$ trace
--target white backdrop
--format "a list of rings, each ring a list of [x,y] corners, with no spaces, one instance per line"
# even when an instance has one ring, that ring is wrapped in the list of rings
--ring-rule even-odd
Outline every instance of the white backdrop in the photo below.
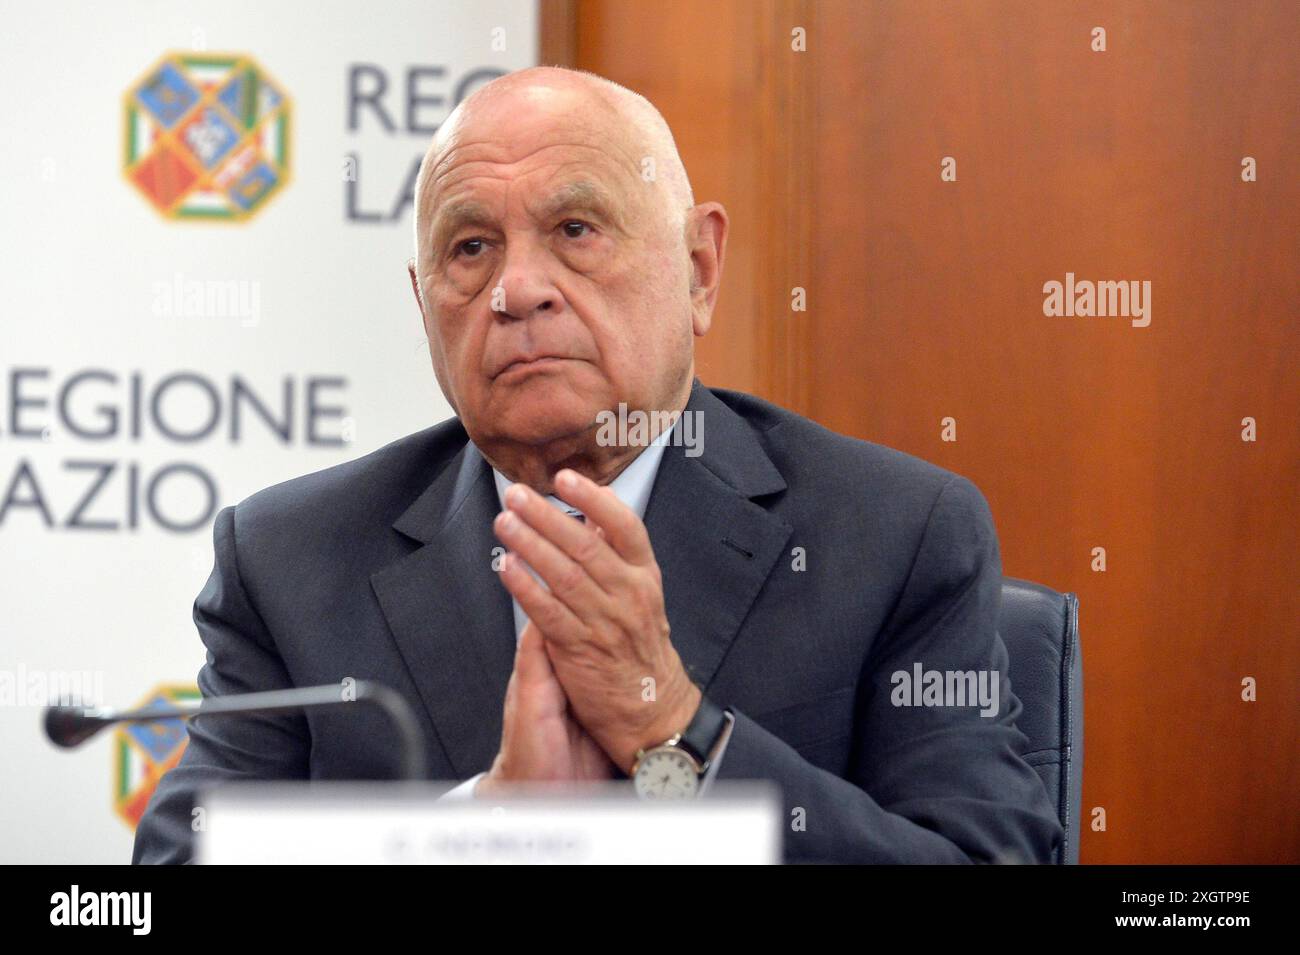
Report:
[[[4,1],[0,18],[0,64],[7,92],[0,100],[0,373],[0,739],[5,764],[0,792],[0,862],[125,862],[134,834],[115,809],[115,735],[110,733],[74,752],[55,751],[38,730],[43,691],[59,679],[77,682],[109,706],[135,705],[160,684],[192,685],[204,655],[189,613],[212,564],[210,509],[239,501],[261,487],[357,456],[450,415],[434,381],[404,265],[411,252],[411,212],[399,204],[408,174],[438,122],[492,70],[505,72],[537,61],[534,3],[437,0],[179,3],[134,1],[105,4]],[[126,103],[164,55],[189,51],[250,56],[289,102],[287,180],[246,222],[176,221],[163,217],[126,178]],[[244,401],[239,441],[231,439],[231,379],[237,379],[280,419],[286,379],[294,395],[285,442]],[[349,76],[383,92],[356,110],[356,129],[349,129]],[[213,431],[193,442],[168,436],[200,431],[215,413]],[[320,413],[309,423],[304,405],[313,386]],[[145,401],[137,416],[131,396],[137,388]]]

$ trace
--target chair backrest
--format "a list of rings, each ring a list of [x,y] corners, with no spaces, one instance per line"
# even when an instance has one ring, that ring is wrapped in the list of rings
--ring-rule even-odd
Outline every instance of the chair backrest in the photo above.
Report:
[[[1030,741],[1026,761],[1038,772],[1057,808],[1066,837],[1056,862],[1066,864],[1078,863],[1083,753],[1082,663],[1079,643],[1077,598],[1025,580],[1004,577],[998,629],[1008,650],[1011,688],[1024,707],[1017,725]]]

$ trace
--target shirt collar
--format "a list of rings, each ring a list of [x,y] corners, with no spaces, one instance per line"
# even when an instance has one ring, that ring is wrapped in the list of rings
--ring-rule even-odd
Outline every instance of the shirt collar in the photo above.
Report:
[[[672,429],[666,429],[629,464],[614,480],[609,486],[616,496],[640,518],[644,518],[653,486],[665,447],[672,433]],[[512,482],[504,475],[493,467],[493,474],[499,505],[504,509],[504,494]],[[578,513],[573,507],[549,494],[545,500],[567,513]]]

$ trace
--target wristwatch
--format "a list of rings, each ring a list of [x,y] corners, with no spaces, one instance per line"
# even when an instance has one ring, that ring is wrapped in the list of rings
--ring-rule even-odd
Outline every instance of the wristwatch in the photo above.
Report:
[[[704,697],[691,723],[682,731],[659,745],[638,751],[631,775],[637,795],[644,799],[685,799],[697,796],[712,755],[726,727],[726,715],[723,709]]]

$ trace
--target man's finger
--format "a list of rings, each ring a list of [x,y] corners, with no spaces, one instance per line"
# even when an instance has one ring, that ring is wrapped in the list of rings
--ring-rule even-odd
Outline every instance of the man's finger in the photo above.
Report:
[[[579,638],[584,631],[584,626],[579,618],[562,602],[545,589],[525,568],[518,554],[509,551],[504,557],[500,574],[502,582],[521,607],[531,623],[535,622],[537,630],[549,638],[565,641]]]
[[[589,524],[593,523],[603,529],[606,543],[626,561],[638,566],[653,564],[655,559],[648,535],[642,522],[610,489],[602,487],[574,470],[565,468],[558,472],[555,478],[556,496],[584,513]]]
[[[619,584],[625,572],[624,560],[607,544],[598,525],[575,520],[546,501],[540,494],[523,484],[514,484],[505,493],[506,507],[571,559],[582,566],[599,587],[608,591]]]
[[[591,576],[583,565],[574,560],[525,521],[510,508],[499,514],[494,522],[494,531],[510,552],[516,554],[542,578],[553,596],[565,604],[577,616],[585,620],[608,615],[611,598]],[[534,618],[549,636],[551,631],[546,618]]]
[[[544,647],[544,640],[540,632],[530,620],[525,627],[518,642],[514,666],[514,671],[521,683],[529,687],[546,682],[554,678],[553,668]]]

